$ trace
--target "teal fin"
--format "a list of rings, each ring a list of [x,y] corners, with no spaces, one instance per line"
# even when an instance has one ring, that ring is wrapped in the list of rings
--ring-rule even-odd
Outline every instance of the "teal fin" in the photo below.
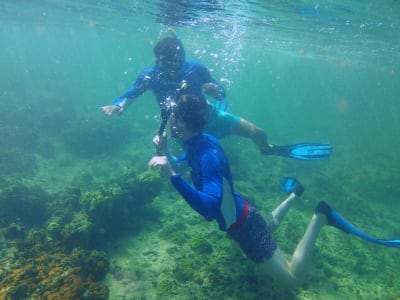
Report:
[[[373,243],[385,246],[392,247],[400,248],[400,240],[384,240],[375,238],[368,235],[363,232],[357,228],[345,219],[334,210],[327,204],[321,200],[315,209],[316,213],[323,213],[327,218],[329,225],[339,229],[347,233],[360,237],[360,238]]]
[[[331,144],[327,143],[323,144],[322,143],[318,143],[304,142],[306,143],[301,143],[279,146],[274,145],[268,153],[270,155],[274,155],[288,157],[300,160],[324,160],[328,159],[332,153],[333,148]]]
[[[301,184],[296,178],[290,177],[284,177],[280,180],[279,185],[279,186],[281,190],[289,195],[292,193],[299,197],[303,194],[304,190],[304,188]]]

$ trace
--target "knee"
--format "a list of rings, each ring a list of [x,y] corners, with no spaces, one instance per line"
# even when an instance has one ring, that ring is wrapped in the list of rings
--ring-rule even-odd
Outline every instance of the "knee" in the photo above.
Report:
[[[267,135],[265,131],[261,128],[254,125],[252,125],[252,137],[253,135],[254,139],[261,140],[267,140]]]
[[[242,120],[241,124],[244,129],[244,131],[248,132],[248,134],[251,138],[255,140],[259,140],[266,139],[267,137],[267,135],[265,131],[261,128],[257,126],[252,123],[245,120]]]

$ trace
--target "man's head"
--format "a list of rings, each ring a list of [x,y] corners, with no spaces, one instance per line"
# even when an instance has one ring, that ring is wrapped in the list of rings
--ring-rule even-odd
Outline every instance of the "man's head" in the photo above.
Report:
[[[185,51],[182,43],[178,38],[173,38],[167,37],[169,38],[165,38],[158,42],[154,49],[154,54],[156,58],[157,67],[163,70],[169,70],[174,71],[179,70],[185,60]]]
[[[182,95],[178,100],[172,109],[172,115],[170,121],[171,129],[171,133],[173,137],[179,138],[185,140],[189,136],[200,133],[204,128],[207,121],[208,115],[208,105],[206,99],[203,97],[199,97],[195,95]]]

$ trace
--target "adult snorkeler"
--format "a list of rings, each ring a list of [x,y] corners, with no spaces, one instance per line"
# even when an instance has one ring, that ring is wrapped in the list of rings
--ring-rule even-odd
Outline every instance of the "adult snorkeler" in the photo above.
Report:
[[[254,206],[235,190],[229,163],[220,144],[216,138],[203,132],[209,112],[206,100],[195,95],[182,95],[172,109],[172,113],[169,121],[171,129],[171,135],[184,143],[186,151],[184,156],[191,170],[191,177],[193,185],[183,179],[179,173],[176,160],[168,151],[166,136],[157,135],[153,140],[158,151],[165,156],[154,156],[149,163],[150,167],[163,167],[169,172],[171,182],[174,187],[191,207],[208,221],[216,221],[222,231],[226,232],[229,237],[237,242],[248,258],[265,266],[268,273],[284,285],[288,287],[296,287],[301,283],[311,263],[313,249],[320,229],[327,224],[338,228],[348,233],[356,234],[346,222],[324,202],[318,204],[303,237],[297,246],[290,262],[286,257],[270,234],[278,226],[294,200],[303,193],[304,189],[298,182],[292,179],[284,182],[284,187],[289,196],[265,220]],[[400,240],[384,241],[386,246],[400,247]]]
[[[250,122],[240,117],[229,113],[224,109],[226,93],[224,88],[213,78],[207,68],[199,62],[186,60],[184,47],[180,39],[172,32],[175,36],[165,38],[158,42],[154,49],[154,53],[156,60],[155,66],[150,67],[141,72],[134,83],[131,85],[126,93],[115,99],[112,105],[103,106],[101,109],[106,115],[118,114],[122,114],[128,106],[146,91],[151,90],[154,94],[157,101],[161,109],[161,116],[164,123],[166,123],[171,105],[182,93],[203,96],[203,93],[213,98],[218,101],[214,105],[206,104],[209,111],[210,117],[205,127],[207,132],[218,138],[222,138],[229,135],[234,135],[249,138],[256,144],[262,153],[267,154],[271,147],[268,143],[267,136],[264,130],[256,126]]]

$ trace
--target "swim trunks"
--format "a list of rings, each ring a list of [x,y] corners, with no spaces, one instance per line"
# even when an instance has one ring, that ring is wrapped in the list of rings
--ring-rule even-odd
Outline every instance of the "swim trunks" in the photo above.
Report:
[[[210,134],[214,136],[219,139],[223,138],[231,134],[233,128],[239,123],[240,117],[218,109],[215,105],[210,105],[210,111],[209,116],[207,122],[205,126],[205,132]]]
[[[236,223],[232,225],[228,232],[229,237],[237,242],[247,257],[257,263],[262,263],[263,261],[271,258],[277,248],[277,243],[271,236],[270,231],[266,222],[257,209],[249,203],[249,205],[247,216],[240,224],[239,226],[234,226]]]

